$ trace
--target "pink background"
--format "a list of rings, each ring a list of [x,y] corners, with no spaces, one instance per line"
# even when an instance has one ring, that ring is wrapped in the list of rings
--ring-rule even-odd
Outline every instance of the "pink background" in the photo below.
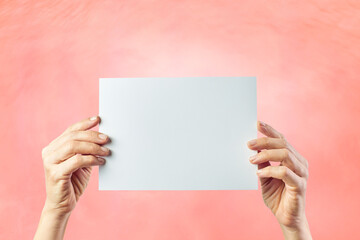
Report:
[[[44,179],[41,156],[41,149],[62,132],[69,124],[98,113],[98,77],[212,76],[258,76],[258,103],[259,119],[266,121],[285,134],[289,140],[310,162],[310,171],[307,198],[307,216],[315,239],[359,239],[358,220],[360,213],[359,197],[360,165],[360,103],[360,2],[356,0],[282,1],[80,1],[0,1],[0,103],[1,115],[0,133],[1,159],[0,190],[0,239],[31,239],[35,231],[45,197]],[[86,192],[71,216],[66,234],[66,239],[197,239],[201,240],[224,239],[280,239],[281,232],[276,220],[262,202],[260,191],[134,191],[98,192],[98,173],[96,168]]]

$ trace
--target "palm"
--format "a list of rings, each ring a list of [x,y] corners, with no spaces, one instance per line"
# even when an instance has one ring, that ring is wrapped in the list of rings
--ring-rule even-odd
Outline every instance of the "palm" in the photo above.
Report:
[[[85,168],[81,168],[77,170],[73,173],[71,177],[72,189],[72,195],[73,197],[76,201],[77,202],[80,197],[83,193],[88,183],[90,177],[91,171],[91,167],[87,167]]]
[[[299,201],[298,194],[293,187],[287,185],[281,180],[273,178],[269,178],[263,180],[261,184],[262,188],[262,193],[264,201],[267,207],[269,207],[278,220],[280,224],[287,226],[296,221],[296,216],[298,216],[299,205]]]
[[[60,189],[59,192],[62,194],[58,195],[58,194],[53,195],[54,202],[59,202],[58,207],[63,209],[67,211],[70,211],[74,209],[76,204],[80,197],[83,193],[88,183],[91,173],[91,167],[86,167],[78,169],[74,172],[67,178],[62,180],[62,184],[59,185]]]

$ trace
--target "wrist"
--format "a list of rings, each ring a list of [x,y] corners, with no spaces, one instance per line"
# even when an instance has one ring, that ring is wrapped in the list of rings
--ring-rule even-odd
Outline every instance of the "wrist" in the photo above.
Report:
[[[35,234],[34,239],[39,240],[45,239],[62,240],[64,237],[66,226],[71,212],[69,212],[59,211],[59,209],[53,206],[53,205],[46,201],[44,207],[42,211],[41,216],[39,223],[38,228]]]
[[[284,237],[287,240],[289,239],[294,240],[311,240],[312,238],[310,231],[310,229],[306,218],[305,215],[301,218],[301,219],[296,225],[292,226],[287,226],[280,224]]]
[[[46,200],[42,211],[42,215],[45,215],[54,218],[54,219],[59,221],[68,219],[71,213],[71,211],[65,211],[60,209],[57,205],[52,203],[48,200]]]

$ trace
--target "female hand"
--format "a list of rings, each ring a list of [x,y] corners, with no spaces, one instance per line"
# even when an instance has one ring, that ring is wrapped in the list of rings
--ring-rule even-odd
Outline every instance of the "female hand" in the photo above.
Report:
[[[104,156],[109,155],[110,150],[102,145],[108,142],[109,138],[105,135],[98,132],[89,130],[98,124],[101,119],[98,117],[92,117],[77,123],[71,126],[62,134],[43,149],[42,153],[43,163],[45,171],[46,189],[46,200],[36,235],[34,239],[62,239],[65,231],[66,224],[70,214],[86,187],[90,177],[92,166],[101,165],[105,163],[105,159],[98,156]]]
[[[308,174],[308,161],[296,151],[287,141],[283,135],[270,126],[262,122],[258,122],[258,130],[268,137],[255,139],[248,142],[248,147],[253,150],[257,150],[258,154],[250,157],[250,162],[258,165],[258,169],[257,174],[260,179],[263,199],[266,205],[270,209],[277,219],[282,229],[285,239],[311,239],[311,236],[305,213],[305,197]],[[271,165],[270,162],[275,162],[280,165]]]
[[[109,139],[106,135],[93,131],[88,130],[99,124],[99,117],[88,118],[71,126],[62,134],[43,149],[42,154],[43,162],[45,170],[47,201],[48,204],[62,213],[67,213],[72,211],[80,197],[83,193],[87,185],[92,170],[91,166],[101,165],[105,163],[105,159],[97,156],[107,156],[110,150],[100,145],[107,143]]]

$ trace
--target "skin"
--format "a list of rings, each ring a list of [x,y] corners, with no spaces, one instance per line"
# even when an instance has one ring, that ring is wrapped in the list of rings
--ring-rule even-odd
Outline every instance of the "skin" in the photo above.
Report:
[[[46,183],[46,191],[47,195],[36,234],[34,239],[38,240],[47,239],[63,239],[68,220],[80,197],[84,193],[90,177],[92,167],[105,164],[105,159],[101,157],[110,155],[110,150],[103,146],[109,141],[109,137],[104,134],[89,130],[100,123],[100,118],[97,116],[85,119],[71,126],[62,134],[43,149],[42,154]],[[306,184],[308,177],[308,163],[286,140],[283,135],[265,123],[258,122],[258,130],[267,137],[255,139],[248,142],[248,147],[253,150],[257,150],[259,153],[250,158],[250,163],[259,165],[257,174],[260,179],[263,199],[267,207],[272,211],[280,225],[285,239],[312,239],[305,213],[305,202]],[[270,165],[270,162],[276,162],[280,165]]]
[[[262,196],[265,204],[273,213],[280,225],[285,239],[312,239],[309,227],[305,213],[305,202],[306,188],[308,176],[308,161],[296,151],[288,142],[282,134],[269,125],[259,121],[257,125],[258,130],[267,137],[255,139],[248,142],[248,147],[253,150],[257,150],[259,152],[248,160],[253,164],[258,165],[258,169],[257,174],[260,180],[262,192]],[[271,165],[271,162],[278,164]]]
[[[43,163],[45,171],[46,189],[47,196],[38,227],[34,239],[63,239],[67,222],[73,209],[86,188],[91,174],[92,166],[101,165],[105,163],[105,159],[100,157],[109,155],[110,150],[101,146],[110,140],[107,136],[94,131],[88,130],[99,124],[100,117],[92,117],[76,123],[68,128],[62,134],[43,149],[42,153]]]

